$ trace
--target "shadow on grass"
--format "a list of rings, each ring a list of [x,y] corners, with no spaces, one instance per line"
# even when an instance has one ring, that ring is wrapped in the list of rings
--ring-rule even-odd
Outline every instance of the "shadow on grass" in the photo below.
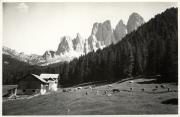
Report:
[[[176,85],[177,87],[178,83],[174,81],[165,81],[164,79],[164,81],[161,79],[153,79],[148,81],[136,82],[139,84],[158,84],[167,83],[171,83],[172,85]],[[147,79],[147,78],[146,77],[146,79]]]
[[[74,88],[79,87],[90,86],[95,87],[108,84],[116,82],[117,81],[110,81],[104,80],[106,81],[99,81],[87,82],[79,84],[66,86],[61,86],[61,88],[69,88],[73,87]]]
[[[163,104],[169,104],[174,105],[178,105],[178,99],[176,98],[171,98],[173,99],[169,99],[161,102]]]
[[[75,86],[75,87],[80,86],[90,86],[91,85],[93,87],[101,86],[113,83],[117,81],[118,80],[114,81],[115,80],[111,81],[106,81],[108,80],[104,81],[98,81],[87,83],[80,84]]]
[[[102,81],[96,81],[88,83],[85,83],[74,86],[74,87],[81,86],[86,86],[91,85],[93,87],[101,86],[114,83],[118,83],[117,84],[125,82],[131,80],[133,80],[141,78],[141,77],[138,76],[138,77],[125,78],[113,80],[109,80],[108,82],[108,80]]]
[[[127,78],[122,78],[111,80],[98,81],[86,82],[80,84],[68,85],[60,86],[60,88],[67,88],[74,87],[72,88],[85,86],[90,86],[94,87],[101,86],[114,83],[118,84],[121,83],[131,80],[140,79],[138,78],[143,78],[142,74],[141,76],[140,74],[139,76]]]
[[[152,80],[139,82],[136,83],[141,84],[158,84],[163,83],[159,80],[155,79]]]

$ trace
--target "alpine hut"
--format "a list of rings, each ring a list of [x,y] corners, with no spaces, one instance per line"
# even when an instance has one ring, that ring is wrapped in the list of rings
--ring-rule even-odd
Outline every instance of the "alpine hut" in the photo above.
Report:
[[[38,75],[33,74],[29,74],[27,75],[21,79],[19,80],[18,87],[18,94],[25,94],[29,95],[38,93],[43,94],[44,94],[48,91],[57,91],[58,87],[58,82],[59,74],[41,74],[40,76]]]
[[[59,74],[46,74],[42,73],[40,76],[41,78],[45,80],[48,84],[48,90],[51,91],[57,91],[58,86],[58,82]]]
[[[25,94],[29,95],[37,93],[44,94],[45,94],[47,90],[48,84],[46,81],[39,76],[34,74],[29,74],[27,75],[21,79],[19,80],[18,87],[18,93],[21,94]]]

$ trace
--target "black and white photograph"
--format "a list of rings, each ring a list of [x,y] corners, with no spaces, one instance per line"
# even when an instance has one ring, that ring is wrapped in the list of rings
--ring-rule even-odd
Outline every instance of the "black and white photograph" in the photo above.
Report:
[[[36,116],[43,115],[137,115],[178,115],[178,19],[178,2],[113,2],[31,2],[2,2],[2,74],[2,116],[34,115]]]

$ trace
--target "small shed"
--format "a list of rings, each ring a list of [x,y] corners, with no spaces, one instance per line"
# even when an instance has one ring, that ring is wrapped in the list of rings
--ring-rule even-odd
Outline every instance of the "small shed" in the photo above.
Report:
[[[16,95],[17,93],[17,85],[3,85],[2,89],[3,87],[3,97],[9,97],[13,95]]]
[[[48,83],[43,79],[39,76],[34,74],[29,74],[27,75],[21,79],[19,80],[18,87],[18,93],[21,94],[25,94],[29,95],[38,93],[43,94],[45,94],[48,88]]]
[[[42,73],[40,76],[41,78],[45,80],[48,84],[48,90],[53,91],[57,91],[58,86],[58,82],[59,74],[48,74]]]

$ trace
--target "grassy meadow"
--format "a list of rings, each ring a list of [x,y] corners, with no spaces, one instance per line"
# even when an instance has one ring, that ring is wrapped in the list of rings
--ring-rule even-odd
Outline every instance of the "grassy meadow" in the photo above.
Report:
[[[3,101],[3,115],[100,115],[131,114],[178,114],[178,103],[177,105],[178,96],[177,85],[172,83],[166,83],[160,84],[156,83],[156,80],[152,79],[136,79],[132,84],[128,81],[122,82],[117,82],[110,84],[98,85],[92,89],[86,88],[89,86],[83,86],[82,89],[76,90],[72,87],[70,92],[62,92],[62,89],[60,89],[56,92],[53,92],[49,94],[37,96],[30,99],[23,99],[8,101]],[[112,92],[112,89],[119,89],[121,92]],[[166,88],[159,87],[165,84]],[[156,91],[152,90],[156,88],[154,87],[158,87]],[[167,88],[171,89],[169,92]],[[132,88],[132,91],[129,89]],[[107,91],[105,95],[106,89]]]

